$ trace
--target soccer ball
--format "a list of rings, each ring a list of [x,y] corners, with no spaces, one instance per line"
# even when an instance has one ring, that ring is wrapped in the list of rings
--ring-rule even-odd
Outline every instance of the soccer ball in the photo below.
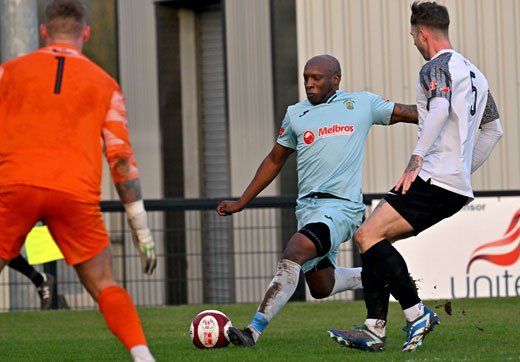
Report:
[[[190,327],[190,334],[193,344],[197,347],[203,349],[226,347],[229,343],[229,339],[227,334],[228,330],[232,325],[228,317],[223,313],[217,310],[205,310],[197,315],[193,320]]]

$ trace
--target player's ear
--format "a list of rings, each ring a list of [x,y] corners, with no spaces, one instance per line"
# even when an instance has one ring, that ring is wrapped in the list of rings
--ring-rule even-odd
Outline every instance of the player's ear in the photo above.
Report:
[[[418,36],[422,37],[423,40],[425,40],[429,38],[429,34],[428,30],[427,30],[422,27],[421,27],[418,32]]]
[[[40,26],[40,32],[41,38],[45,41],[47,41],[47,37],[48,37],[46,25],[42,24]]]
[[[333,76],[333,81],[335,85],[339,85],[339,84],[341,80],[341,76],[337,74]]]
[[[84,27],[82,33],[82,38],[83,42],[86,42],[90,37],[90,25],[89,27],[88,25]]]

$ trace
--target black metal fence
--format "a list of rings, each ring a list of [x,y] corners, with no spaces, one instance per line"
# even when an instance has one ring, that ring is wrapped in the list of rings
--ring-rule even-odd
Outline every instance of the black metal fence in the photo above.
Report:
[[[137,306],[153,306],[208,303],[217,304],[258,301],[265,288],[273,276],[274,269],[286,242],[296,229],[296,221],[294,216],[295,196],[281,197],[267,197],[255,199],[242,213],[227,217],[219,216],[215,211],[220,199],[175,199],[145,200],[145,206],[148,211],[149,226],[157,245],[158,266],[153,275],[148,276],[141,273],[139,257],[133,245],[123,206],[120,201],[102,201],[101,205],[107,230],[110,235],[113,255],[113,268],[116,281],[128,290]],[[81,284],[73,269],[62,260],[36,265],[36,269],[56,276],[57,282],[53,308],[89,309],[97,307]],[[39,310],[39,299],[34,286],[24,275],[6,267],[0,277],[0,311]],[[305,299],[303,283],[295,295],[296,299]]]
[[[276,265],[287,242],[297,229],[294,213],[296,196],[256,198],[243,212],[227,217],[219,216],[215,211],[220,199],[174,199],[146,200],[145,205],[149,215],[149,225],[157,246],[158,266],[153,275],[148,276],[141,273],[139,257],[132,243],[123,206],[119,201],[103,201],[101,205],[106,226],[110,236],[113,254],[113,270],[117,282],[128,290],[137,306],[153,306],[195,304],[217,304],[259,302],[276,269]],[[39,270],[55,275],[57,279],[53,308],[91,309],[97,306],[82,286],[73,269],[62,260],[34,267]],[[25,276],[6,267],[0,275],[0,312],[39,309],[39,299],[34,286]],[[343,243],[338,260],[338,265],[349,266],[360,265],[358,252],[352,242]],[[475,196],[519,196],[520,191],[477,192]],[[307,300],[309,296],[305,289],[304,280],[300,277],[300,284],[292,300]],[[382,198],[382,194],[365,195],[364,203],[369,204],[374,200]],[[341,298],[352,299],[360,296],[352,293]]]

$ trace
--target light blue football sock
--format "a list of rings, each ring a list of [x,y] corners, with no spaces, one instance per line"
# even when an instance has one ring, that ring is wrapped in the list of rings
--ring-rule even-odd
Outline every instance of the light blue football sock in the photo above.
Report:
[[[257,331],[261,334],[265,328],[266,328],[269,323],[269,322],[261,313],[257,312],[254,317],[250,325]]]

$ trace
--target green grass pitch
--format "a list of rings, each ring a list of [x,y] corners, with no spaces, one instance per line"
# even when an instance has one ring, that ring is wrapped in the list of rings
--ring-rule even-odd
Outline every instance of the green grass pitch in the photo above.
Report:
[[[391,302],[387,330],[387,344],[383,353],[369,353],[342,347],[329,339],[326,332],[328,328],[349,329],[355,324],[362,324],[365,316],[364,303],[360,301],[350,302],[293,302],[288,304],[270,324],[256,346],[249,348],[239,348],[231,345],[225,348],[210,350],[199,350],[192,345],[189,333],[189,328],[192,318],[203,309],[217,309],[227,314],[234,325],[241,328],[249,323],[258,306],[252,304],[188,306],[155,308],[140,308],[139,312],[152,352],[159,361],[376,361],[520,361],[520,297],[507,298],[463,299],[451,301],[451,315],[446,301],[425,301],[426,305],[434,310],[440,317],[441,325],[428,335],[422,347],[414,353],[401,353],[400,347],[405,338],[403,314],[398,304]],[[95,310],[74,311],[59,310],[46,312],[24,312],[0,313],[0,361],[131,361],[130,356],[122,345],[108,330],[100,313]]]

